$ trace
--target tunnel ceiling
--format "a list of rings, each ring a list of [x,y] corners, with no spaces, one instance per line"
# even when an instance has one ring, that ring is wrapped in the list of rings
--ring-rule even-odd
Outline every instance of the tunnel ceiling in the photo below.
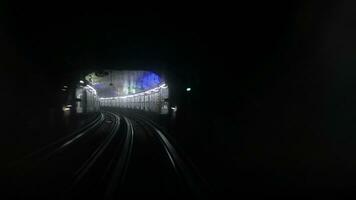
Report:
[[[150,71],[138,70],[104,70],[100,72],[97,71],[90,73],[85,76],[86,81],[88,81],[97,91],[99,97],[110,97],[123,96],[137,93],[145,91],[158,86],[164,82],[162,77],[156,73]]]

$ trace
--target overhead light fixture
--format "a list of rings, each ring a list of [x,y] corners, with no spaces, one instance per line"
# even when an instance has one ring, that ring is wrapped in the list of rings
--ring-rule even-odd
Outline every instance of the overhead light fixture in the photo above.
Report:
[[[189,87],[185,89],[187,90],[186,91],[190,92],[191,90],[191,88]]]
[[[96,89],[89,85],[86,85],[86,87],[91,89],[94,93],[96,96],[97,92]]]
[[[162,88],[167,88],[168,87],[164,82],[163,84],[158,87]]]
[[[82,84],[85,82],[82,80],[78,81]]]
[[[69,111],[71,109],[68,107],[63,107],[63,109],[62,107],[63,111]]]
[[[175,112],[177,111],[177,106],[175,106],[173,107],[170,108]]]

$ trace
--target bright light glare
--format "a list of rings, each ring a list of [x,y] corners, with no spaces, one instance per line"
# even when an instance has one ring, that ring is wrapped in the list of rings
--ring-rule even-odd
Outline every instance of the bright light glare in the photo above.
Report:
[[[160,88],[165,88],[169,87],[165,84],[163,84],[158,87],[142,92],[134,94],[134,95],[122,96],[118,98],[123,98],[132,97],[135,95],[136,96],[138,96],[146,94],[150,94],[152,92],[158,92]]]
[[[187,87],[189,88],[186,88],[186,92],[187,90],[188,92],[191,91],[191,88]]]
[[[93,90],[96,96],[97,92],[95,89],[96,88],[91,87],[90,85],[87,85],[85,86]]]
[[[163,84],[158,87],[162,88],[167,88],[168,87],[164,82]]]
[[[116,98],[114,99],[118,98],[122,99],[129,98],[137,96],[140,96],[145,94],[149,94],[153,92],[157,92],[161,89],[159,88],[168,88],[168,87],[164,82],[163,84],[155,88],[153,88],[149,90],[134,94],[130,95],[122,96],[113,97],[105,98],[98,98],[101,100],[112,99]]]
[[[65,107],[63,107],[63,111],[69,111],[70,109],[71,108]]]
[[[70,105],[65,106],[68,108],[72,107],[72,105],[68,104]]]
[[[79,82],[83,84],[85,82],[81,80]]]

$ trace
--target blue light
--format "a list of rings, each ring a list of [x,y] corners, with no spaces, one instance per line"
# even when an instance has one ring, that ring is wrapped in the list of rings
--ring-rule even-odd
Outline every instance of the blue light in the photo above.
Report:
[[[92,86],[96,89],[103,89],[107,87],[104,83],[97,83]]]
[[[137,85],[140,90],[145,90],[158,86],[158,85],[161,81],[160,77],[156,74],[152,72],[145,72],[137,81]]]

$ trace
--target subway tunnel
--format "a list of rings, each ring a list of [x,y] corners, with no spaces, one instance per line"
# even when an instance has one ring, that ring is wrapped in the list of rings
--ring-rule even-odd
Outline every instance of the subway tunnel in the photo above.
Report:
[[[349,196],[355,193],[355,159],[354,86],[354,48],[355,44],[354,3],[303,1],[282,2],[243,2],[237,6],[204,4],[176,5],[145,5],[130,7],[114,5],[94,5],[75,3],[52,6],[45,2],[24,4],[4,3],[0,8],[4,16],[0,26],[1,102],[0,169],[1,199],[27,198],[62,199],[88,198],[107,199],[151,198],[160,199],[205,199],[257,197],[289,198],[294,197]]]

